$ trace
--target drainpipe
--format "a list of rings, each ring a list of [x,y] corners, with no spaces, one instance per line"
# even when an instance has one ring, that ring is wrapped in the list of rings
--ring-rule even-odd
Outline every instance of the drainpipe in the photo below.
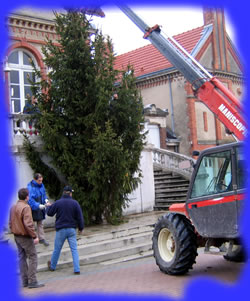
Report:
[[[172,88],[170,77],[168,74],[169,84],[169,92],[170,98],[171,114],[171,125],[172,131],[175,135],[174,117],[174,112],[173,103]]]
[[[138,184],[140,185],[140,191],[141,205],[141,213],[145,212],[144,211],[143,201],[142,192],[142,184]]]

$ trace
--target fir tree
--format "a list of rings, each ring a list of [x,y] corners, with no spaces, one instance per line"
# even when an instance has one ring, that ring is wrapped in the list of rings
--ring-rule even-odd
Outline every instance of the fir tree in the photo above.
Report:
[[[49,40],[43,48],[44,61],[50,72],[38,82],[33,84],[33,91],[39,102],[40,114],[36,116],[36,125],[39,129],[46,153],[52,158],[52,163],[65,177],[74,190],[74,198],[78,200],[82,208],[87,224],[99,220],[104,216],[108,222],[113,223],[120,221],[123,208],[128,205],[128,195],[137,187],[141,176],[139,166],[140,156],[143,146],[144,136],[140,132],[140,125],[143,121],[143,111],[142,100],[136,86],[133,72],[130,68],[121,74],[114,68],[114,55],[110,38],[105,38],[100,31],[93,32],[90,21],[84,13],[78,10],[71,10],[64,14],[55,14],[56,22],[56,31],[60,38],[58,47]],[[36,76],[43,77],[36,69]]]

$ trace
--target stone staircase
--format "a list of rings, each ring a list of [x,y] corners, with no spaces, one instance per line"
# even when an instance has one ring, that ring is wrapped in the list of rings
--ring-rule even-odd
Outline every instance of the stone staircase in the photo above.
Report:
[[[105,265],[147,257],[152,255],[152,237],[154,224],[165,212],[151,212],[129,216],[127,222],[118,226],[106,225],[102,225],[87,227],[84,231],[84,235],[77,236],[78,244],[78,249],[80,260],[80,265],[99,264]],[[47,270],[47,261],[50,260],[54,244],[55,231],[51,229],[46,229],[46,238],[50,244],[47,248],[39,243],[36,247],[38,255],[38,270],[39,272]],[[73,268],[71,252],[67,242],[65,241],[57,267],[57,269],[68,267]],[[13,235],[8,235],[9,240],[13,243]]]
[[[154,170],[155,192],[155,203],[154,210],[168,210],[169,206],[175,203],[185,202],[188,190],[189,184],[189,180],[182,176],[172,172],[163,171],[163,169],[155,168]]]
[[[108,233],[104,235],[91,235],[84,239],[78,239],[78,253],[79,251],[80,266],[99,263],[108,265],[117,261],[118,262],[130,260],[136,258],[148,256],[152,255],[152,233],[153,225],[149,225],[145,226],[133,228],[125,230],[121,230],[114,233]],[[38,271],[47,270],[47,262],[51,257],[52,250],[46,251],[45,247],[39,245],[38,254]],[[57,268],[73,267],[70,249],[68,245],[66,241],[62,251]]]

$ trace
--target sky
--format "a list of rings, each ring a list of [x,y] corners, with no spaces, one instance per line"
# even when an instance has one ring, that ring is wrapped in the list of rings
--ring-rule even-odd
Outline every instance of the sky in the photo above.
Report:
[[[161,29],[164,34],[171,36],[185,32],[203,25],[203,15],[201,6],[188,6],[184,7],[168,6],[163,5],[150,7],[151,6],[130,6],[130,7],[145,23],[151,27],[157,24],[162,25]],[[150,43],[148,40],[143,39],[143,33],[118,7],[112,6],[101,6],[102,9],[105,14],[105,18],[97,17],[93,17],[94,24],[98,29],[102,30],[103,34],[111,36],[114,46],[114,50],[117,55],[122,54],[146,45]],[[235,41],[234,27],[231,23],[229,16],[225,13],[226,25],[227,31],[231,39]]]
[[[201,26],[204,24],[202,6],[173,6],[160,4],[152,6],[143,4],[145,5],[128,5],[147,25],[151,27],[157,24],[161,26],[162,33],[171,36],[185,32]],[[105,13],[105,17],[101,17],[93,16],[93,23],[95,27],[101,30],[103,34],[110,36],[113,42],[115,54],[119,55],[146,45],[151,43],[147,39],[143,39],[143,33],[116,5],[102,5],[100,9]],[[225,16],[227,32],[232,40],[235,41],[234,27],[231,23],[230,19],[225,9]],[[35,16],[42,17],[47,11],[51,11],[51,17],[54,17],[51,8],[42,8],[36,7]],[[17,9],[29,8],[34,9],[31,2],[28,6],[23,6],[17,7]],[[63,6],[59,6],[54,10],[59,11],[64,7]]]

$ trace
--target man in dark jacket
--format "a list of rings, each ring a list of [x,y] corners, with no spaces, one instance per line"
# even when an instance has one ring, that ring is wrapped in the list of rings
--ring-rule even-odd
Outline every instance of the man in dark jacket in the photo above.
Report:
[[[36,277],[37,267],[37,254],[35,246],[39,241],[35,230],[32,218],[31,208],[27,203],[29,199],[29,194],[28,189],[23,188],[18,191],[18,197],[19,199],[16,204],[12,207],[10,211],[9,222],[9,227],[11,231],[14,235],[15,242],[17,246],[18,252],[20,272],[23,284],[23,287],[37,288],[45,285],[43,284],[39,284]],[[27,262],[27,257],[29,261],[29,265]]]
[[[68,242],[71,250],[73,260],[74,272],[76,274],[80,274],[79,255],[78,256],[76,233],[76,227],[81,235],[84,228],[84,221],[82,211],[79,204],[76,200],[72,199],[72,195],[73,189],[69,186],[65,186],[64,188],[62,197],[49,207],[47,208],[46,212],[48,216],[52,216],[56,215],[56,223],[55,221],[56,235],[54,245],[54,250],[51,259],[48,263],[48,269],[53,272],[56,268],[60,253],[66,238]]]
[[[40,111],[37,105],[38,103],[37,99],[33,96],[31,98],[28,94],[27,96],[28,100],[24,107],[23,112],[25,114],[31,114],[40,113]]]

